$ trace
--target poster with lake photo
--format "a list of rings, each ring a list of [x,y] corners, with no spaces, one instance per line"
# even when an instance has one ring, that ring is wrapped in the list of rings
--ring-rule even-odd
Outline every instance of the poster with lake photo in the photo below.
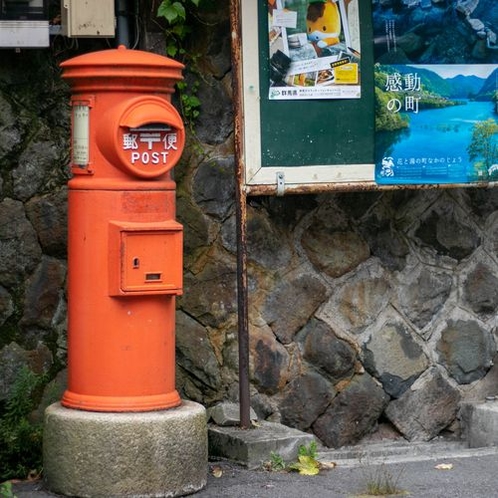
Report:
[[[378,184],[451,184],[498,181],[498,3],[494,0],[381,0],[372,0],[375,49],[375,178]]]

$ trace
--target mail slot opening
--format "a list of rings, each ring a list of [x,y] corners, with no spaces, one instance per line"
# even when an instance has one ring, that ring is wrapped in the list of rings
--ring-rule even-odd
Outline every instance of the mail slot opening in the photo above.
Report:
[[[161,279],[161,273],[146,273],[145,278],[146,281],[160,281]]]
[[[148,131],[150,132],[171,131],[172,127],[169,125],[162,123],[158,123],[152,122],[154,123],[150,123],[144,124],[138,127],[131,127],[128,129],[132,132],[136,132],[138,131],[142,132],[146,132]]]

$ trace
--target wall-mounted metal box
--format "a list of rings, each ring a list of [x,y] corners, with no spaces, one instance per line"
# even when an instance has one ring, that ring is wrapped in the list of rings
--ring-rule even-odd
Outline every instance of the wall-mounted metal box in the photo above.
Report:
[[[115,15],[114,0],[63,0],[61,4],[61,12],[62,34],[71,38],[82,38],[87,37],[91,38],[102,37],[115,37]]]
[[[47,0],[0,0],[0,47],[22,48],[41,47],[45,47],[49,46],[49,37],[48,4]]]
[[[26,21],[0,20],[0,47],[4,48],[8,47],[13,48],[24,48],[45,47],[49,47],[49,25],[48,21]]]

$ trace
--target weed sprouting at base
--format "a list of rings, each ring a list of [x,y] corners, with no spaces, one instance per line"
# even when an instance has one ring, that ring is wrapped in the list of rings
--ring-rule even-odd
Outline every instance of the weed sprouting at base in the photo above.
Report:
[[[367,474],[365,488],[366,486],[365,494],[359,496],[401,496],[407,494],[399,485],[399,482],[403,472],[403,468],[396,474],[391,473],[384,464],[381,464],[370,468]]]

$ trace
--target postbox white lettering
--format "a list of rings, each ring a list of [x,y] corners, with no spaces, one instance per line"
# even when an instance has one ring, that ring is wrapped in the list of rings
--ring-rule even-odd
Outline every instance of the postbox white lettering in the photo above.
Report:
[[[177,150],[177,134],[175,133],[166,133],[163,139],[164,144],[164,148],[167,150],[172,149]]]
[[[153,165],[166,165],[171,151],[177,151],[177,133],[170,130],[172,129],[162,130],[148,130],[140,128],[133,128],[127,133],[123,133],[122,140],[122,149],[129,152],[129,157],[132,164]]]
[[[153,149],[153,144],[155,143],[159,143],[161,140],[161,134],[159,133],[143,133],[143,131],[140,135],[140,142],[145,143],[147,143],[148,147],[148,151]]]
[[[134,150],[138,149],[137,136],[139,135],[128,133],[127,133],[123,135],[123,150],[127,150],[130,149]]]
[[[162,164],[166,164],[167,160],[167,157],[168,153],[166,152],[152,152],[151,155],[151,163],[154,164],[160,164],[162,161]]]
[[[145,165],[150,163],[155,165],[160,164],[167,164],[167,159],[168,153],[167,151],[159,152],[156,151],[152,152],[144,152],[140,153],[135,151],[136,152],[131,152],[131,163],[134,164],[140,162]]]

